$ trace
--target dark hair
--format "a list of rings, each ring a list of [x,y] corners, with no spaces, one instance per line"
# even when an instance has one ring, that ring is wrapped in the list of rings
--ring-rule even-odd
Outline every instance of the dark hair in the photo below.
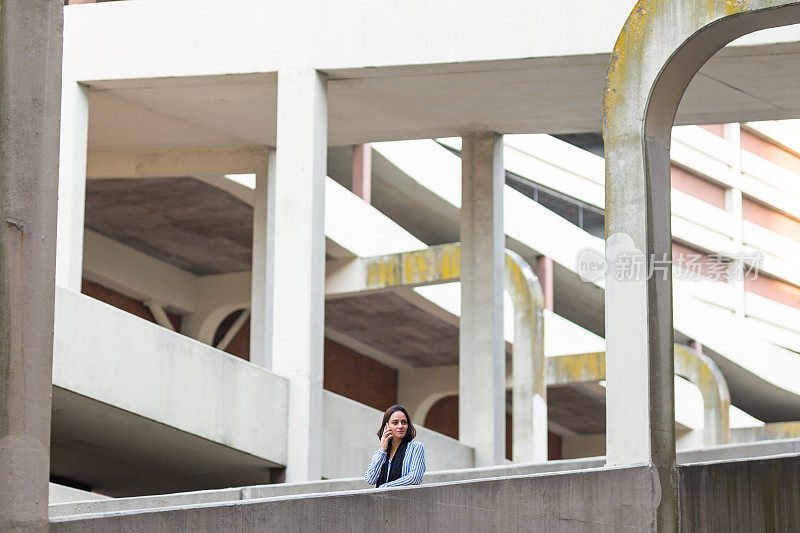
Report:
[[[381,425],[377,433],[378,438],[381,439],[383,435],[383,431],[387,424],[391,415],[396,412],[400,411],[406,416],[408,423],[408,428],[404,437],[403,440],[407,442],[413,440],[416,435],[416,430],[406,409],[399,405],[393,405],[385,411]]]

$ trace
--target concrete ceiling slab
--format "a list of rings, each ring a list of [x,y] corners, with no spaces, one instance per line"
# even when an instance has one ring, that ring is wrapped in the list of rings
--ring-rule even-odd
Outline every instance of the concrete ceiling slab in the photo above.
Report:
[[[579,434],[589,434],[606,433],[605,390],[596,383],[585,383],[581,384],[548,387],[547,397],[548,409],[548,420]]]
[[[329,71],[329,142],[332,146],[374,141],[455,136],[471,131],[488,130],[504,133],[571,133],[601,130],[601,104],[608,54],[577,55],[420,66],[415,65]],[[192,147],[274,145],[278,77],[274,73],[180,78],[166,78],[91,82],[89,150],[180,148]],[[729,47],[712,57],[690,85],[676,117],[677,124],[726,122],[800,117],[800,42]]]
[[[327,300],[325,304],[326,327],[339,332],[381,352],[388,354],[414,366],[432,366],[456,364],[458,360],[459,333],[457,327],[430,314],[409,302],[400,296],[391,292],[382,292],[360,296]]]
[[[87,181],[85,226],[116,241],[194,274],[203,275],[245,271],[251,269],[252,243],[252,207],[223,190],[190,177],[182,178],[106,179],[93,179]]]
[[[271,462],[153,421],[126,411],[57,387],[53,387],[51,443],[51,474],[62,480],[71,481],[103,494],[116,497],[143,495],[269,483],[272,468],[279,467]]]

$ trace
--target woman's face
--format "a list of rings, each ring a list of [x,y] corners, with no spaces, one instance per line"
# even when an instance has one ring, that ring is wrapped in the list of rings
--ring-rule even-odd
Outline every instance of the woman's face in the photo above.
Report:
[[[393,437],[401,439],[405,436],[408,428],[408,421],[406,415],[401,411],[396,411],[390,415],[388,422],[389,428],[392,432]]]

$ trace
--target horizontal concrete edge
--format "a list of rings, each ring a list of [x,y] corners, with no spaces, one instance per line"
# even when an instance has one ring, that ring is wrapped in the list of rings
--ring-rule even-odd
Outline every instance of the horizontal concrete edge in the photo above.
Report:
[[[319,527],[321,523],[344,524],[340,519],[352,520],[366,528],[395,526],[401,530],[438,529],[452,530],[464,523],[479,527],[504,522],[506,527],[513,528],[536,516],[536,525],[544,530],[575,521],[611,527],[625,527],[640,530],[650,529],[657,504],[652,490],[641,490],[642,486],[655,484],[656,470],[649,464],[619,467],[606,467],[569,472],[562,472],[448,482],[397,488],[288,496],[221,503],[209,503],[145,510],[125,511],[51,519],[53,531],[90,530],[111,530],[131,528],[158,528],[168,523],[171,528],[197,528],[203,530],[234,527],[247,529],[270,528],[293,530]],[[572,495],[568,500],[558,495],[568,489]],[[574,505],[576,499],[586,499],[586,505]],[[451,522],[453,514],[462,518]]]

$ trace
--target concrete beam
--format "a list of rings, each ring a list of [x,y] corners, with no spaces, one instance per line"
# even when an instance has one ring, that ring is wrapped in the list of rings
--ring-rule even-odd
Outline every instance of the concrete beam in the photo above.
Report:
[[[459,336],[459,439],[475,448],[476,466],[488,466],[502,463],[505,455],[505,396],[503,383],[505,374],[505,354],[503,334],[503,264],[505,245],[505,235],[503,229],[503,191],[505,176],[502,154],[503,149],[502,136],[492,133],[482,133],[464,136],[462,154],[462,195],[460,224],[461,256],[461,310]]]
[[[678,106],[690,81],[711,56],[732,40],[759,29],[800,22],[800,1],[779,0],[685,2],[665,4],[652,0],[640,0],[632,11],[616,43],[609,66],[603,108],[606,167],[606,257],[608,264],[606,280],[606,335],[608,356],[607,423],[607,458],[610,465],[650,462],[658,467],[662,495],[657,524],[660,530],[677,530],[673,369],[673,340],[670,209],[670,149],[671,131]],[[628,272],[630,263],[643,265],[643,273],[634,272],[631,279],[621,279],[620,270]],[[664,268],[647,275],[651,261],[661,261]]]
[[[106,178],[182,177],[194,175],[248,173],[257,173],[262,171],[264,148],[260,147],[244,148],[182,149],[154,151],[91,151],[84,160],[87,179]]]
[[[0,160],[0,345],[0,508],[0,531],[48,531],[47,517],[54,308],[54,292],[58,183],[58,160],[62,37],[62,1],[0,0]]]
[[[288,450],[286,480],[295,481],[319,479],[322,473],[322,426],[319,420],[322,409],[325,273],[325,235],[324,224],[327,145],[327,81],[324,75],[314,70],[290,71],[279,71],[278,84],[277,153],[276,160],[274,245],[274,276],[277,281],[274,291],[273,352],[273,371],[290,379],[289,396]]]

